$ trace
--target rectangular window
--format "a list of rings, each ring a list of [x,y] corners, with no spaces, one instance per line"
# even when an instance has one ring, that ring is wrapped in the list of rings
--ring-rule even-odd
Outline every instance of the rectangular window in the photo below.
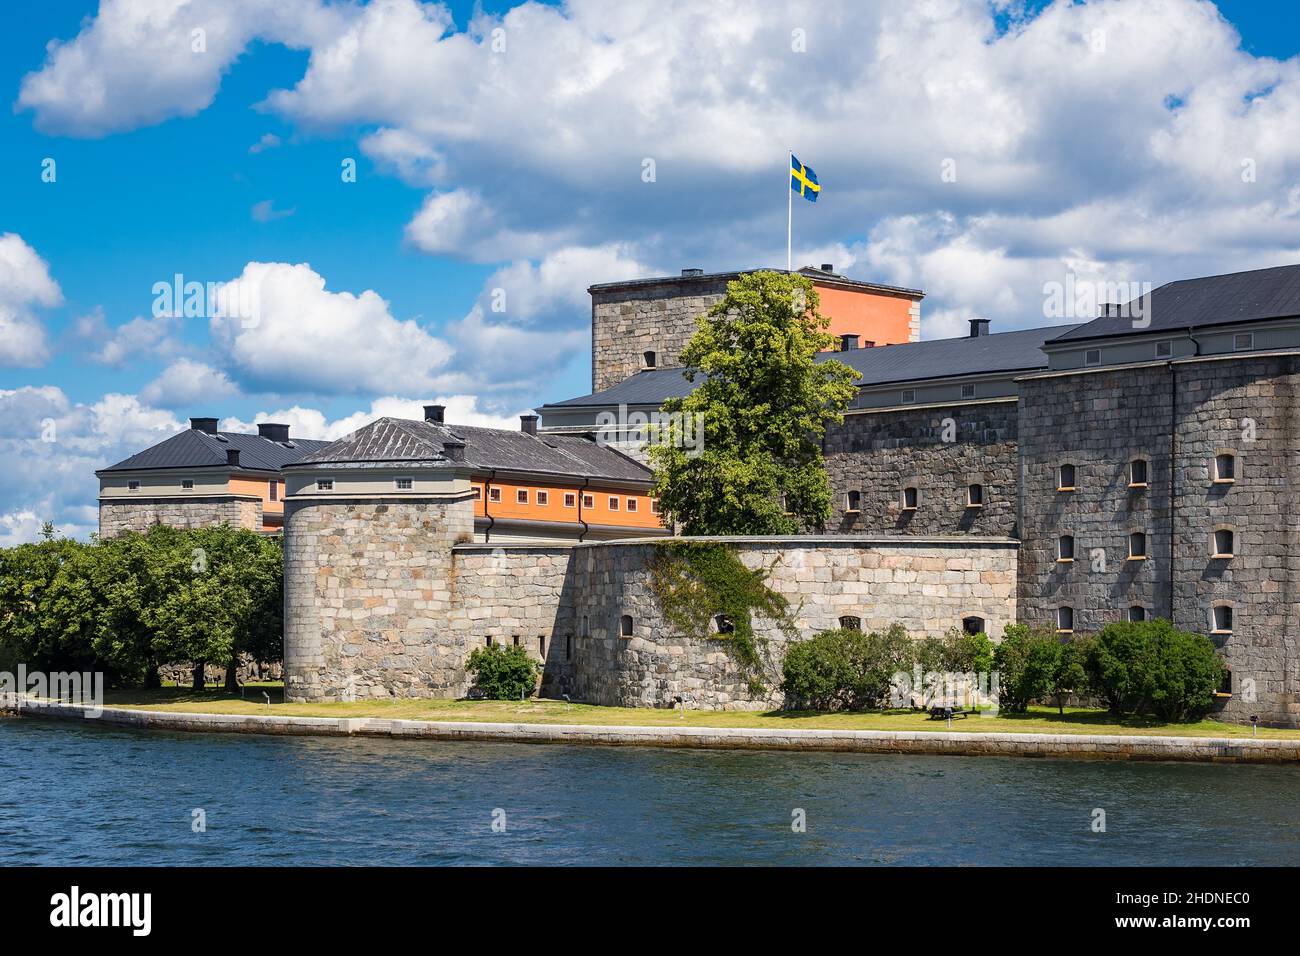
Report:
[[[626,511],[630,513],[637,512],[638,508],[637,498],[628,498],[626,501]]]
[[[919,492],[916,487],[910,486],[903,489],[902,500],[902,506],[904,510],[914,510],[918,507]]]
[[[1073,464],[1065,463],[1058,466],[1058,476],[1057,491],[1071,491],[1075,490],[1076,474],[1076,470]]]
[[[1215,530],[1213,537],[1213,556],[1217,558],[1233,557],[1235,544],[1233,531],[1228,529]]]
[[[1142,532],[1134,532],[1129,535],[1129,556],[1130,560],[1141,560],[1146,558],[1146,535]]]
[[[564,494],[563,503],[565,508],[576,508],[577,504],[577,500],[576,493],[571,492],[567,492]]]
[[[905,389],[901,391],[901,397],[900,399],[902,404],[908,404],[915,403],[916,399],[916,393],[914,389]]]
[[[538,646],[539,654],[544,660],[545,656],[545,636],[538,636]]]
[[[1085,351],[1085,355],[1084,359],[1085,365],[1098,365],[1101,361],[1101,353],[1099,349],[1090,349]]]
[[[856,490],[851,490],[846,494],[845,511],[851,513],[855,513],[860,511],[860,492]]]
[[[395,486],[397,490],[413,490],[413,478],[400,477],[395,479]]]
[[[611,512],[615,512],[619,510],[619,499],[611,495],[608,499],[608,507]]]
[[[193,490],[194,486],[194,481],[191,479],[183,479],[181,483],[182,490]],[[274,497],[271,498],[274,500]]]
[[[1230,634],[1233,629],[1233,610],[1231,606],[1225,605],[1219,605],[1212,608],[1212,615],[1213,633],[1224,634]]]
[[[474,500],[480,500],[482,496],[482,489],[478,486],[473,486],[471,490],[472,492],[472,496]]]
[[[1233,339],[1233,347],[1236,351],[1254,349],[1253,333],[1236,333]]]
[[[1129,483],[1130,487],[1146,487],[1148,484],[1148,464],[1146,460],[1142,459],[1134,459],[1130,465],[1130,478]]]
[[[1074,537],[1069,535],[1063,535],[1058,538],[1058,562],[1070,562],[1074,561],[1075,545]]]
[[[334,488],[334,484],[333,479],[318,479],[316,482],[316,491],[332,491]]]
[[[1214,481],[1219,482],[1235,482],[1235,456],[1230,453],[1216,455],[1215,460],[1215,474]]]
[[[1061,633],[1068,633],[1073,631],[1074,627],[1074,613],[1072,607],[1062,607],[1057,608],[1057,631]]]
[[[968,498],[967,503],[968,507],[982,507],[983,503],[983,488],[981,484],[972,484],[968,486]]]
[[[1163,341],[1155,343],[1155,358],[1166,358],[1172,356],[1172,341]]]
[[[658,515],[660,512],[660,504],[658,499],[651,499],[650,505],[651,509],[651,513]]]
[[[1128,620],[1132,622],[1141,622],[1146,620],[1146,608],[1136,605],[1129,608]]]
[[[585,509],[594,509],[594,495],[584,494],[582,497],[582,507]]]
[[[536,504],[539,506],[547,506],[549,503],[549,492],[544,490],[539,490],[536,494]]]
[[[965,384],[961,386],[961,398],[966,399],[970,399],[976,397],[976,386],[973,384]]]
[[[570,660],[572,656],[572,635],[566,635],[565,640],[565,659]]]
[[[140,482],[137,480],[128,480],[128,490],[133,492],[140,490]]]
[[[501,492],[501,488],[494,487],[489,489],[489,501],[493,503],[500,503],[502,499]]]
[[[517,504],[528,504],[529,500],[529,494],[527,489],[517,489],[516,494],[516,500]]]

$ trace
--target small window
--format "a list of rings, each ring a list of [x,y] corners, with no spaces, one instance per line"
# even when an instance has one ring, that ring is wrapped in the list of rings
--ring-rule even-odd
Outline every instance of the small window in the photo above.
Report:
[[[1234,532],[1229,529],[1219,529],[1213,533],[1213,558],[1229,558],[1234,556],[1235,552]]]
[[[620,632],[622,637],[629,637],[633,636],[634,628],[634,623],[633,618],[629,615],[622,615],[620,621]]]
[[[318,479],[316,482],[316,487],[317,491],[330,491],[334,490],[334,483],[333,479]]]
[[[525,505],[529,503],[529,493],[527,489],[517,489],[516,494],[516,500],[517,504],[523,504]]]
[[[619,509],[619,499],[611,495],[608,499],[608,509],[612,512],[617,512]]]
[[[649,369],[654,369],[656,366],[656,353],[653,351],[645,351],[643,355],[644,368]]]
[[[1223,678],[1218,690],[1218,695],[1232,697],[1233,695],[1233,690],[1232,671],[1225,667],[1223,673]]]
[[[969,635],[974,635],[984,633],[986,625],[984,618],[977,616],[968,616],[963,618],[962,623],[963,632]]]
[[[576,508],[577,498],[576,493],[571,492],[567,492],[564,494],[563,503],[565,508]]]
[[[973,384],[965,384],[961,386],[961,399],[971,399],[976,397],[976,386]]]
[[[1211,624],[1213,633],[1220,634],[1230,634],[1233,630],[1233,608],[1229,605],[1217,605],[1212,608]]]
[[[1057,607],[1056,618],[1057,629],[1058,633],[1066,633],[1073,632],[1074,626],[1074,609],[1067,606]]]
[[[136,480],[128,480],[128,490],[134,492],[140,490],[140,481]]]
[[[1075,540],[1073,536],[1069,535],[1063,535],[1058,538],[1058,562],[1071,562],[1074,560],[1075,548]]]
[[[395,486],[397,490],[413,490],[413,479],[411,478],[400,477],[395,479]]]
[[[1155,344],[1155,358],[1167,358],[1172,356],[1172,341],[1160,341]]]
[[[586,509],[590,509],[594,508],[594,496],[585,494],[582,497],[582,507]]]
[[[632,513],[637,512],[638,508],[637,500],[634,498],[626,498],[626,511]]]
[[[546,652],[546,641],[545,636],[538,636],[538,647],[539,655],[545,660]]]
[[[658,499],[654,499],[652,498],[650,502],[651,513],[656,515],[660,514],[660,503]]]
[[[494,640],[492,636],[487,636],[485,639],[485,645],[490,647],[494,645]]]
[[[1063,463],[1058,468],[1058,474],[1057,491],[1073,491],[1076,487],[1076,468],[1074,464],[1068,463]]]
[[[565,640],[565,660],[571,660],[572,656],[572,635],[566,635]]]
[[[1132,532],[1129,536],[1129,558],[1132,560],[1142,560],[1146,558],[1146,536],[1144,532]]]
[[[714,616],[714,622],[718,633],[724,635],[734,633],[735,629],[734,621],[727,614],[719,614]]]
[[[982,507],[983,503],[983,485],[976,483],[968,485],[967,507],[975,508]]]
[[[1148,486],[1148,462],[1144,459],[1135,459],[1130,463],[1129,486],[1135,488]]]
[[[1134,605],[1129,608],[1128,613],[1128,620],[1131,622],[1144,622],[1147,618],[1146,609],[1140,605]]]
[[[1236,456],[1230,453],[1222,453],[1215,456],[1215,468],[1214,481],[1221,483],[1230,483],[1235,481],[1236,463]]]
[[[841,616],[839,619],[839,627],[846,630],[861,631],[861,621],[859,617],[855,616]]]
[[[268,501],[278,501],[278,482],[275,480],[268,480]]]
[[[846,512],[852,513],[856,513],[860,511],[860,492],[856,490],[851,490],[846,494],[845,508]]]
[[[911,486],[903,488],[902,499],[902,508],[905,510],[914,510],[918,507],[919,493],[918,488]]]
[[[513,635],[512,640],[514,646],[520,646],[520,635]]]
[[[191,479],[183,479],[181,482],[181,486],[182,490],[193,490],[194,486],[194,481]],[[274,493],[275,483],[271,482],[272,492],[272,496],[271,500],[275,500]]]
[[[905,389],[901,391],[901,404],[908,404],[915,403],[916,399],[916,393],[914,389]]]
[[[536,504],[539,506],[547,506],[549,503],[549,492],[544,490],[538,490],[536,494]]]
[[[1233,342],[1234,351],[1249,350],[1254,348],[1253,333],[1238,333],[1234,335]]]
[[[502,499],[501,490],[502,489],[495,487],[489,489],[489,501],[493,503],[500,503]]]
[[[478,486],[472,486],[471,491],[473,500],[480,500],[482,496],[482,489]]]
[[[1085,365],[1098,365],[1101,361],[1101,353],[1099,349],[1090,349],[1085,351],[1085,355],[1084,359]]]

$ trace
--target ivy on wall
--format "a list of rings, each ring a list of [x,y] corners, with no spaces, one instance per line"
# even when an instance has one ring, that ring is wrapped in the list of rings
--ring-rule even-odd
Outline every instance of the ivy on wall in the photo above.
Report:
[[[657,543],[651,563],[650,586],[668,623],[686,637],[701,641],[710,640],[724,644],[746,678],[751,695],[766,693],[766,639],[756,635],[753,624],[755,613],[774,621],[784,632],[793,635],[795,630],[787,599],[767,586],[768,569],[748,569],[733,549],[724,543],[671,540]]]

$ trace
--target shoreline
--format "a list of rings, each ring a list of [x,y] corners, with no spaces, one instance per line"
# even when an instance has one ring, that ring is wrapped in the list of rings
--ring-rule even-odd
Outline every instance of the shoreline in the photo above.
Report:
[[[1288,739],[977,732],[630,726],[433,721],[365,717],[345,718],[196,713],[104,707],[98,717],[89,716],[87,706],[26,699],[19,704],[12,699],[0,700],[0,715],[94,722],[137,729],[206,733],[329,736],[366,736],[430,740],[661,747],[697,749],[865,753],[1121,760],[1169,760],[1214,763],[1300,763],[1300,739]]]

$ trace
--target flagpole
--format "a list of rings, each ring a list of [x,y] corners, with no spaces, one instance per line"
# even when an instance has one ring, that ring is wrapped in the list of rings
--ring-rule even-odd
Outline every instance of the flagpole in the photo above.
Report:
[[[785,180],[788,202],[787,231],[787,272],[792,272],[792,197],[793,189],[790,181],[793,164],[792,147],[788,152],[788,157]]]

